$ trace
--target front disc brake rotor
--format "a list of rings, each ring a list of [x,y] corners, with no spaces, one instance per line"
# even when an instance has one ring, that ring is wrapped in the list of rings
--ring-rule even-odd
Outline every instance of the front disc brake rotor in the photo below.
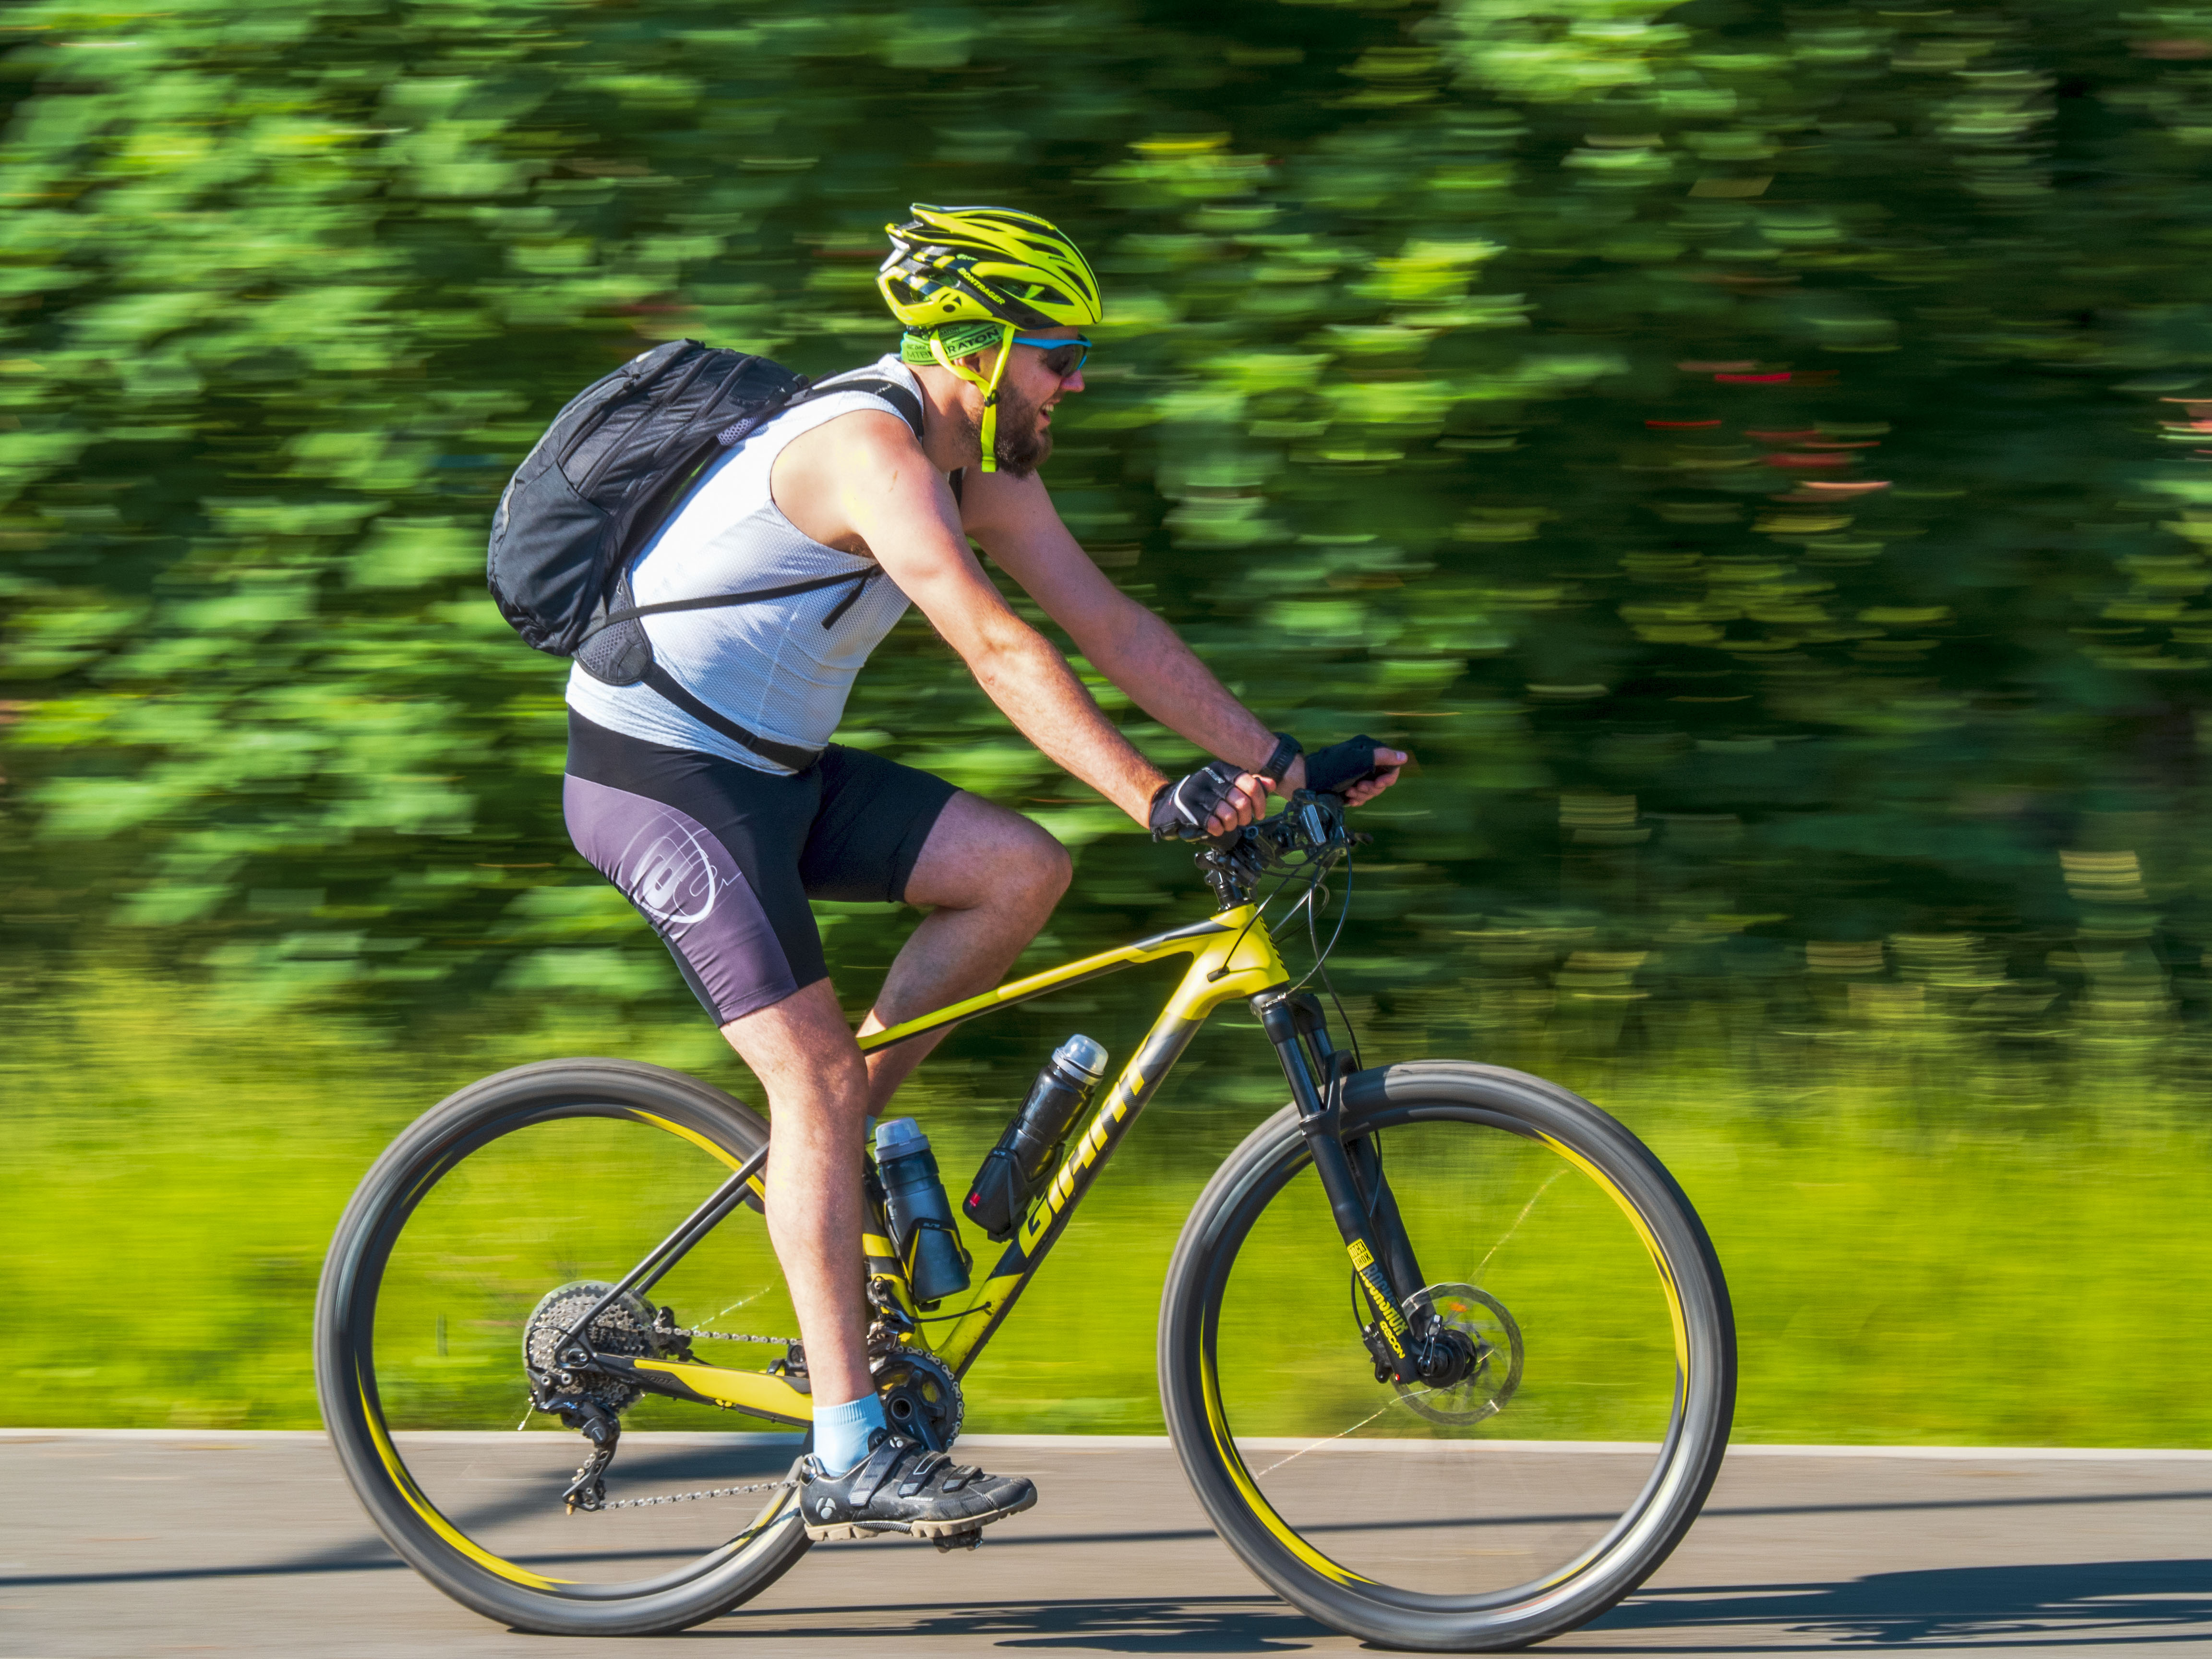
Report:
[[[1522,1332],[1502,1303],[1484,1291],[1462,1282],[1429,1285],[1407,1297],[1402,1310],[1412,1330],[1421,1331],[1434,1317],[1474,1343],[1475,1364],[1460,1382],[1443,1389],[1394,1382],[1402,1403],[1419,1414],[1437,1422],[1464,1426],[1498,1413],[1511,1398],[1522,1378],[1524,1354]]]

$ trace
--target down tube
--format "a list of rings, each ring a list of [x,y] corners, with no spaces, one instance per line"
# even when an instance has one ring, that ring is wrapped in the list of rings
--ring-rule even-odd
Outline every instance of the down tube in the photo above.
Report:
[[[1205,1012],[1186,1016],[1178,1005],[1162,1018],[1095,1111],[1085,1131],[1073,1142],[1052,1182],[1033,1200],[1017,1233],[995,1266],[981,1297],[958,1324],[933,1345],[938,1356],[963,1376],[990,1336],[1012,1310],[1029,1279],[1051,1249],[1082,1198],[1176,1061],[1204,1023]]]

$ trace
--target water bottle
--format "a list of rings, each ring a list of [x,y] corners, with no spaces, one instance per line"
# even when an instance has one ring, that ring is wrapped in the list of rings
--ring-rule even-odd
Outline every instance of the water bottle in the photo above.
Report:
[[[979,1169],[963,1204],[964,1213],[995,1242],[1003,1243],[1012,1235],[1042,1178],[1055,1159],[1071,1127],[1089,1102],[1106,1065],[1107,1051],[1094,1040],[1079,1034],[1063,1042],[1040,1072],[1024,1103]]]
[[[907,1269],[910,1288],[917,1304],[929,1304],[967,1288],[970,1281],[970,1260],[962,1243],[927,1136],[911,1117],[885,1120],[877,1127],[875,1145],[878,1171],[884,1188],[892,1242]]]

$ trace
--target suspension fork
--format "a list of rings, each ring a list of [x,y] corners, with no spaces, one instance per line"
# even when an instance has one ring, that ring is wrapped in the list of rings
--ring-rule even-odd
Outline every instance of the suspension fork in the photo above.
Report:
[[[1369,1337],[1378,1366],[1409,1385],[1422,1380],[1424,1335],[1411,1331],[1401,1310],[1405,1298],[1425,1285],[1395,1201],[1382,1173],[1379,1152],[1370,1135],[1360,1135],[1346,1146],[1342,1121],[1344,1083],[1355,1067],[1352,1056],[1333,1047],[1317,998],[1279,990],[1261,993],[1250,1001],[1284,1067],[1316,1171],[1356,1273],[1376,1316]]]

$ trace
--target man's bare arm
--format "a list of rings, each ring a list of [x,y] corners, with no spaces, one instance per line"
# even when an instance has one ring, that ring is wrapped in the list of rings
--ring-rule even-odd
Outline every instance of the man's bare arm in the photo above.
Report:
[[[870,413],[841,418],[819,429],[827,444],[819,476],[834,481],[836,517],[843,520],[968,665],[988,696],[1041,751],[1143,824],[1164,776],[1121,737],[1052,645],[1012,611],[969,550],[951,493],[896,416]]]
[[[1276,746],[1273,732],[1230,692],[1160,617],[1116,588],[1066,529],[1040,480],[994,477],[970,483],[965,505],[968,527],[982,546],[1068,634],[1091,663],[1150,714],[1212,755],[1248,769],[1263,765]],[[1364,801],[1395,781],[1396,767],[1410,758],[1400,750],[1379,750],[1376,756],[1393,769],[1348,793],[1352,801]],[[1284,793],[1304,787],[1305,766],[1300,758],[1276,784]]]

